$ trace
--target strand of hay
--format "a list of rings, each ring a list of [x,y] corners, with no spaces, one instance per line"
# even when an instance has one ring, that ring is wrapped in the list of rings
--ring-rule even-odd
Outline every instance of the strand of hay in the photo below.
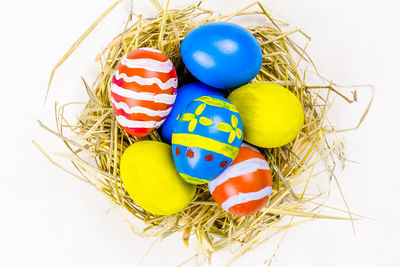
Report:
[[[334,136],[334,127],[327,119],[332,94],[337,95],[349,102],[353,101],[336,90],[332,85],[308,86],[305,81],[308,66],[317,72],[311,59],[305,51],[307,44],[302,48],[289,38],[294,34],[300,34],[307,42],[310,38],[299,29],[288,31],[281,30],[288,25],[272,17],[260,3],[256,2],[232,14],[221,15],[211,10],[204,9],[199,3],[180,10],[163,9],[156,0],[150,0],[160,13],[157,17],[148,19],[133,14],[138,20],[111,41],[104,51],[96,58],[100,65],[100,73],[92,88],[84,81],[85,88],[90,98],[83,109],[77,123],[69,123],[64,116],[65,107],[74,103],[56,106],[56,118],[57,130],[53,131],[42,124],[40,125],[63,140],[70,153],[62,156],[69,158],[78,171],[78,175],[64,168],[51,159],[38,145],[34,143],[54,164],[93,186],[124,211],[137,218],[132,219],[125,217],[135,233],[142,236],[164,237],[178,232],[182,233],[183,241],[188,244],[189,237],[195,235],[199,245],[199,250],[194,257],[203,255],[209,260],[213,252],[234,244],[243,244],[236,249],[232,261],[249,250],[256,247],[282,231],[286,234],[289,228],[319,218],[352,220],[360,217],[347,211],[331,208],[334,212],[349,213],[336,216],[319,214],[319,208],[325,206],[319,199],[325,190],[311,190],[322,176],[327,180],[336,179],[334,175],[336,155],[342,156],[343,142]],[[157,130],[145,138],[139,138],[128,135],[117,123],[113,114],[109,96],[110,84],[115,67],[123,55],[139,47],[153,47],[159,49],[170,58],[177,70],[180,86],[194,80],[183,64],[180,55],[180,44],[189,31],[203,24],[218,21],[227,21],[240,16],[263,16],[264,24],[247,28],[258,40],[262,48],[263,56],[263,66],[254,81],[269,81],[285,86],[295,94],[302,103],[305,113],[305,125],[296,140],[283,147],[271,149],[261,149],[273,171],[274,183],[272,195],[268,204],[259,212],[254,215],[246,217],[231,216],[220,208],[213,200],[206,185],[199,186],[194,200],[183,212],[170,216],[159,216],[148,213],[134,203],[125,190],[119,176],[119,161],[125,148],[135,142],[142,140],[161,140]],[[51,80],[56,70],[68,57],[100,20],[97,20],[73,46],[52,71]],[[137,221],[143,221],[146,227],[138,231],[135,225]],[[110,8],[99,19],[103,18]],[[322,164],[324,168],[318,168]]]

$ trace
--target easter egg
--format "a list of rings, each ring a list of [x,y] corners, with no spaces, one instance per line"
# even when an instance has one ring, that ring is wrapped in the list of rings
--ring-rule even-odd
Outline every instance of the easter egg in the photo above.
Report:
[[[272,177],[268,164],[263,156],[255,147],[242,143],[238,155],[231,165],[220,175],[208,184],[209,190],[216,202],[226,211],[232,214],[240,216],[247,216],[255,213],[264,207],[271,195],[272,189]]]
[[[139,137],[145,136],[161,126],[171,110],[176,97],[176,91],[178,83],[176,73],[172,62],[163,54],[159,51],[151,48],[139,48],[129,53],[122,58],[116,68],[111,84],[111,101],[116,118],[121,127],[129,134]]]
[[[259,147],[272,148],[285,145],[294,140],[302,128],[304,121],[304,114],[302,105],[296,96],[289,90],[279,85],[266,82],[255,82],[243,86],[233,91],[228,98],[238,109],[241,115],[243,122],[245,135],[244,136],[245,141]]]
[[[174,104],[170,113],[163,124],[161,129],[162,131],[163,142],[171,143],[171,139],[174,126],[177,117],[181,111],[188,103],[197,98],[203,96],[224,96],[221,92],[210,87],[202,83],[198,82],[187,84],[179,88],[177,92],[177,96]]]
[[[237,109],[229,101],[222,97],[212,96],[202,96],[189,103],[181,112],[176,120],[172,137],[172,148],[173,156],[176,168],[183,179],[192,184],[203,184],[208,182],[217,176],[230,165],[237,155],[243,136],[243,131],[241,119]]]
[[[259,44],[255,37],[246,29],[236,24],[224,22],[217,22],[203,25],[191,31],[184,39],[181,46],[181,53],[183,61],[188,70],[198,79],[209,86],[221,89],[235,88],[245,84],[252,80],[260,70],[262,62],[262,52]]]
[[[141,141],[131,144],[124,152],[120,161],[120,174],[122,181],[124,187],[132,199],[142,208],[151,213],[159,215],[169,215],[174,214],[182,210],[189,205],[195,194],[196,187],[182,180],[175,168],[172,157],[170,145],[156,141]]]

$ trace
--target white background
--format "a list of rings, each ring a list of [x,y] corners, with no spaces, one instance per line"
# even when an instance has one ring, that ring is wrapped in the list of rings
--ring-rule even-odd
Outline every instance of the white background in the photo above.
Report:
[[[57,73],[46,106],[42,105],[51,68],[78,37],[112,2],[105,0],[68,1],[39,0],[35,1],[2,1],[0,8],[1,49],[0,66],[2,105],[0,105],[2,118],[0,135],[2,143],[0,185],[0,266],[139,266],[175,266],[193,255],[195,238],[191,238],[191,248],[185,248],[178,235],[157,243],[144,260],[139,262],[153,240],[136,237],[101,194],[53,166],[33,147],[31,140],[37,140],[48,152],[62,151],[63,145],[59,140],[39,128],[36,119],[40,119],[53,128],[53,104],[56,99],[66,102],[84,98],[85,94],[80,79],[81,74],[90,79],[96,74],[95,55],[121,30],[126,19],[128,4],[124,3],[109,15]],[[308,50],[323,75],[343,85],[370,83],[375,85],[374,101],[368,116],[359,130],[346,134],[345,140],[347,157],[360,163],[347,162],[345,171],[337,173],[344,193],[352,211],[374,218],[357,222],[355,235],[349,222],[320,220],[290,230],[282,243],[274,262],[275,266],[398,266],[400,185],[399,162],[399,84],[400,68],[399,5],[397,1],[371,0],[307,0],[303,1],[283,0],[278,1],[264,0],[265,6],[301,28],[313,38]],[[359,89],[359,103],[349,106],[339,99],[331,114],[336,124],[344,128],[353,126],[372,95],[367,88]],[[267,243],[239,259],[232,266],[263,266],[273,253],[275,245]],[[208,5],[226,13],[244,6],[251,1],[216,0]],[[134,0],[134,9],[136,13],[155,14],[146,0]],[[229,252],[215,254],[211,263],[215,266],[222,266],[231,258]],[[332,203],[343,209],[340,198],[333,196]],[[172,7],[187,1],[172,1]]]

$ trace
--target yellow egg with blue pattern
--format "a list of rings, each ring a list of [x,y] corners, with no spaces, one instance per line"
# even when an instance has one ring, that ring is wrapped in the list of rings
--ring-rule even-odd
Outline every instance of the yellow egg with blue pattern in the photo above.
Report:
[[[227,168],[237,156],[243,137],[243,124],[237,108],[225,98],[217,96],[202,96],[192,101],[184,108],[176,119],[172,136],[172,149],[175,165],[181,177],[190,184],[205,184],[215,178]]]

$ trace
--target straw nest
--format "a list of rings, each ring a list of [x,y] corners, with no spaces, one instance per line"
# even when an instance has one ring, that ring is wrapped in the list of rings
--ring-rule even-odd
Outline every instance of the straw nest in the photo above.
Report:
[[[67,103],[56,108],[57,131],[52,130],[41,124],[46,129],[62,139],[70,152],[66,157],[71,160],[78,172],[60,165],[45,154],[52,162],[72,175],[93,186],[113,202],[122,212],[135,233],[142,236],[154,236],[163,238],[174,233],[182,233],[184,243],[188,242],[190,236],[195,236],[199,245],[195,256],[203,255],[209,258],[212,253],[225,247],[237,244],[233,260],[280,232],[284,233],[291,227],[317,218],[354,219],[351,213],[335,216],[321,215],[318,208],[325,205],[318,199],[325,191],[314,186],[316,180],[322,177],[326,182],[334,179],[335,160],[343,156],[341,139],[335,138],[334,128],[327,119],[331,95],[339,95],[349,102],[353,102],[329,85],[307,87],[306,78],[307,67],[317,73],[311,60],[305,51],[309,38],[300,30],[286,31],[288,24],[273,18],[259,2],[253,4],[232,14],[224,15],[205,9],[199,3],[180,10],[170,10],[161,7],[156,0],[150,2],[159,10],[159,15],[154,18],[144,18],[140,15],[131,14],[137,21],[128,23],[124,31],[113,39],[96,60],[100,63],[100,74],[91,88],[84,80],[85,87],[90,98],[84,107],[78,121],[71,123],[66,120],[64,112]],[[261,149],[267,160],[273,173],[274,184],[272,195],[269,202],[260,212],[248,217],[231,216],[220,208],[213,200],[206,185],[198,186],[197,193],[191,204],[180,213],[169,216],[159,216],[146,212],[133,201],[125,190],[119,176],[119,161],[123,152],[130,144],[142,140],[161,140],[157,130],[145,138],[139,138],[128,135],[117,123],[110,103],[110,84],[115,67],[123,55],[139,47],[153,47],[159,49],[169,57],[176,67],[180,86],[194,80],[180,59],[180,44],[189,31],[203,24],[215,21],[225,21],[244,16],[258,16],[263,20],[262,24],[246,28],[258,39],[262,48],[263,62],[261,70],[254,80],[275,82],[286,87],[294,93],[302,103],[305,114],[305,124],[297,139],[283,147],[271,149]],[[108,9],[76,42],[52,71],[50,83],[56,69],[61,65],[91,31],[121,0]],[[293,33],[305,39],[305,45],[301,46],[290,40]],[[139,221],[144,221],[141,228],[137,227]],[[45,152],[35,143],[41,151]]]

